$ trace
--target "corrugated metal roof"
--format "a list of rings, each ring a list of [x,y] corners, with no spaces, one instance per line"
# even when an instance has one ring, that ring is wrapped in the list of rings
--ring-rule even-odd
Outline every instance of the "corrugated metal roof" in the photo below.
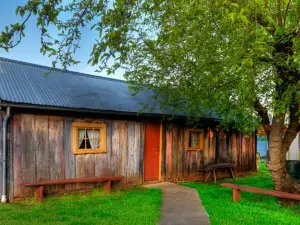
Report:
[[[0,58],[0,99],[6,102],[58,107],[105,111],[109,111],[135,113],[142,109],[142,104],[148,103],[151,107],[155,105],[151,91],[132,96],[133,92],[128,89],[129,84],[124,81],[67,71],[63,71],[58,69],[53,69],[49,75],[44,75],[52,68],[3,58]],[[150,112],[153,114],[164,114],[158,107],[153,111]]]
[[[136,113],[140,112],[161,115],[174,114],[171,110],[165,112],[161,110],[159,106],[152,97],[154,92],[150,90],[138,94],[133,96],[133,92],[129,90],[129,84],[125,81],[98,76],[86,74],[70,71],[66,71],[49,67],[3,58],[0,57],[0,99],[5,102],[17,104],[27,104],[48,107],[70,108],[70,110],[74,109],[99,111],[106,111],[122,113]],[[209,113],[201,118],[215,119],[216,117],[214,113]],[[178,116],[184,116],[184,112],[174,113]],[[144,108],[145,103],[151,111]],[[50,71],[51,69],[51,73],[46,73]]]

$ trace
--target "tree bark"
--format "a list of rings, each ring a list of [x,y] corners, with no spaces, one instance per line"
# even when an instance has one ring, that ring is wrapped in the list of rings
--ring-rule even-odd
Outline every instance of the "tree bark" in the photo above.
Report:
[[[274,185],[275,190],[287,192],[292,193],[300,193],[300,183],[297,181],[291,178],[286,168],[286,153],[287,146],[289,143],[288,149],[293,140],[297,136],[297,132],[294,133],[294,138],[292,138],[293,136],[290,132],[289,135],[290,142],[283,143],[283,135],[282,133],[284,125],[284,115],[281,115],[274,117],[272,122],[269,140],[269,159],[267,163],[268,168],[270,172]],[[279,199],[280,202],[291,205],[298,202],[294,200],[283,199]]]

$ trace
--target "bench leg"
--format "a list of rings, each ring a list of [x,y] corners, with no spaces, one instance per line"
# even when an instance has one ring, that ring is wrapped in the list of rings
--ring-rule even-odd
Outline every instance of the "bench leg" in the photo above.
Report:
[[[215,169],[213,169],[214,179],[215,185],[216,183],[216,176]]]
[[[205,180],[206,183],[209,178],[211,174],[211,172],[210,170]]]
[[[237,202],[240,201],[240,190],[234,189],[232,189],[232,192],[233,196],[232,194],[233,200],[233,202]]]
[[[225,169],[225,178],[227,178],[227,169]]]
[[[230,169],[231,173],[233,179],[235,179],[235,176],[233,171],[231,167]]]
[[[111,181],[107,181],[105,182],[104,183],[104,189],[107,195],[109,195],[111,191]]]
[[[41,186],[39,186],[35,188],[35,195],[38,201],[41,203],[43,202],[43,188],[45,187]]]

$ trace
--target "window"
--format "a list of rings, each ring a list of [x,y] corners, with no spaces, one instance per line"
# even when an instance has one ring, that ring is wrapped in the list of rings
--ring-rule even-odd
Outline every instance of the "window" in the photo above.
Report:
[[[201,129],[188,129],[186,132],[186,150],[203,150],[204,142],[204,131]]]
[[[74,155],[75,154],[82,154],[101,153],[106,152],[106,124],[87,123],[75,122],[72,125],[72,142],[73,146],[72,146]]]

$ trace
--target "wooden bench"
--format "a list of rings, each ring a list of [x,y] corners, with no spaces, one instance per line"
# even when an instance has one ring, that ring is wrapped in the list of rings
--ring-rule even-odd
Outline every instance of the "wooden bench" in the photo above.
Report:
[[[261,194],[278,197],[283,198],[296,200],[300,200],[300,194],[294,194],[286,192],[277,191],[273,190],[269,190],[260,188],[245,186],[238,185],[229,183],[224,183],[220,185],[223,187],[232,188],[232,196],[233,202],[238,202],[240,199],[240,191],[245,191],[254,193]]]
[[[84,183],[89,183],[104,182],[104,188],[105,192],[109,195],[110,194],[111,186],[111,181],[123,180],[123,176],[108,176],[106,177],[98,177],[82,178],[70,179],[58,180],[44,181],[31,183],[27,183],[23,184],[23,186],[28,187],[34,187],[35,189],[35,195],[38,201],[41,203],[43,202],[43,192],[44,186],[55,185],[69,184]]]
[[[235,176],[233,170],[234,167],[233,166],[231,163],[222,163],[218,164],[215,164],[207,166],[204,168],[206,173],[207,171],[208,173],[208,174],[205,180],[206,183],[209,178],[211,174],[212,171],[213,173],[214,177],[214,181],[216,184],[216,172],[214,171],[219,170],[225,170],[225,179],[227,176],[227,171],[228,169],[231,173],[233,179],[234,178],[235,180]]]

